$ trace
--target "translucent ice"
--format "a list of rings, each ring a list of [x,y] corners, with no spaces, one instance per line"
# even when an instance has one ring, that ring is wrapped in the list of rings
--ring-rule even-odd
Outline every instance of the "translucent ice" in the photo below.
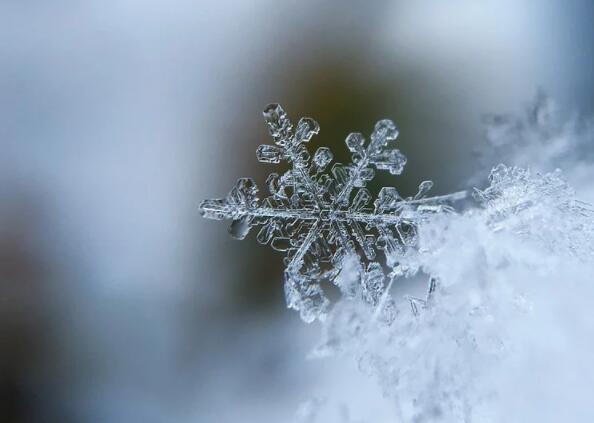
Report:
[[[362,298],[374,306],[379,303],[388,277],[378,257],[378,251],[383,252],[392,276],[404,273],[396,268],[401,264],[397,257],[415,243],[416,232],[414,228],[432,214],[451,211],[447,203],[464,197],[464,192],[438,197],[425,197],[432,185],[430,181],[421,182],[418,193],[414,197],[402,198],[395,188],[383,188],[375,201],[365,186],[375,177],[375,170],[386,170],[395,175],[402,173],[407,158],[393,146],[398,136],[398,130],[391,120],[381,120],[376,124],[368,142],[361,133],[352,133],[346,137],[346,146],[352,154],[352,161],[348,164],[335,163],[327,174],[326,170],[333,159],[333,153],[326,147],[319,147],[311,159],[305,144],[320,130],[317,122],[310,118],[301,118],[295,128],[280,105],[271,103],[263,113],[275,145],[260,145],[257,150],[257,160],[267,163],[287,162],[291,167],[282,175],[272,173],[267,180],[269,195],[261,201],[257,196],[258,190],[252,179],[241,178],[225,199],[206,200],[200,204],[202,216],[212,219],[233,219],[230,234],[239,239],[244,238],[252,227],[259,227],[258,241],[286,254],[285,289],[288,306],[300,311],[302,318],[308,322],[325,315],[329,303],[319,283],[327,280],[335,283],[346,256],[356,257],[366,269],[362,274]]]

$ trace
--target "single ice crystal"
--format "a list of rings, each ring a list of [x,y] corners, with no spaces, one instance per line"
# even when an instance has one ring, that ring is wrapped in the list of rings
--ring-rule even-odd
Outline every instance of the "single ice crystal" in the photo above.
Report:
[[[382,297],[387,277],[377,255],[379,251],[384,253],[388,267],[392,268],[392,275],[405,274],[398,259],[407,249],[415,244],[417,226],[432,214],[452,211],[448,203],[464,198],[464,192],[429,198],[425,196],[432,186],[430,181],[421,182],[418,193],[412,197],[402,198],[395,188],[383,187],[374,201],[365,185],[375,177],[375,170],[386,170],[395,175],[402,173],[407,158],[391,145],[396,141],[398,134],[395,124],[389,120],[381,120],[375,126],[368,143],[361,133],[352,133],[346,137],[346,146],[352,154],[352,161],[348,164],[335,163],[328,174],[326,170],[333,159],[331,150],[323,146],[317,149],[312,160],[305,144],[320,130],[317,122],[310,118],[301,118],[295,128],[280,105],[272,104],[265,108],[264,117],[275,145],[260,145],[257,150],[257,160],[267,163],[287,162],[291,168],[281,175],[274,173],[269,175],[266,184],[270,195],[262,200],[257,197],[258,190],[252,179],[241,178],[225,199],[206,200],[200,204],[202,217],[219,220],[233,219],[230,232],[235,238],[243,239],[252,227],[260,227],[257,237],[258,241],[286,254],[285,289],[287,305],[300,311],[302,319],[309,322],[324,316],[329,304],[320,283],[324,281],[338,283],[337,279],[346,257],[355,257],[365,271],[361,272],[362,296],[369,304],[376,306]]]

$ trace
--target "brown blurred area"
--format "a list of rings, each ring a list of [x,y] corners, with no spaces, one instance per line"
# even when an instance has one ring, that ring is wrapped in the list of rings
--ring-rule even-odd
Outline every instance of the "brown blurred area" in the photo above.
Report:
[[[51,336],[50,323],[51,315],[48,308],[45,282],[51,272],[50,266],[35,245],[36,227],[39,223],[34,200],[28,199],[23,196],[14,196],[1,207],[0,220],[0,346],[0,407],[3,422],[22,422],[33,421],[33,410],[37,408],[38,394],[34,380],[43,367]]]
[[[294,312],[285,309],[282,282],[282,256],[257,243],[253,234],[240,243],[229,238],[224,223],[201,220],[196,205],[203,199],[224,196],[238,177],[253,176],[262,188],[268,174],[279,169],[256,162],[256,146],[270,141],[260,113],[269,102],[280,102],[294,120],[307,115],[319,121],[322,132],[311,140],[312,150],[322,145],[331,147],[338,162],[350,160],[343,142],[349,132],[370,133],[377,119],[392,118],[400,128],[399,147],[409,160],[402,176],[378,175],[370,189],[393,184],[404,194],[411,194],[422,180],[435,180],[435,194],[463,188],[474,171],[473,148],[482,141],[481,116],[486,113],[512,110],[531,98],[538,86],[546,87],[551,95],[589,110],[593,98],[582,93],[592,87],[590,5],[566,9],[561,1],[542,6],[490,1],[482,5],[460,0],[450,4],[379,1],[372,5],[358,2],[222,2],[162,1],[20,2],[15,0],[0,3],[0,64],[0,335],[0,422],[59,422],[286,421],[298,403],[325,380],[324,366],[303,360],[318,328],[301,324]]]

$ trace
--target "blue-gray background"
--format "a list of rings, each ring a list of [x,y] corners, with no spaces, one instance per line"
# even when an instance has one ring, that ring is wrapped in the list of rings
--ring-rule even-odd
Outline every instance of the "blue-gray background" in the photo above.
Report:
[[[312,143],[332,146],[338,158],[346,159],[342,141],[349,131],[369,132],[378,118],[394,118],[401,130],[400,147],[410,160],[403,176],[381,180],[410,192],[422,179],[434,179],[437,193],[464,187],[476,171],[474,150],[484,142],[483,115],[521,110],[542,88],[563,107],[587,115],[594,113],[594,7],[587,1],[465,1],[376,2],[128,0],[0,0],[0,402],[1,422],[106,422],[287,421],[299,403],[322,386],[333,386],[334,375],[346,370],[304,360],[317,335],[317,327],[302,324],[295,313],[284,309],[281,257],[250,239],[240,243],[228,238],[225,224],[201,220],[196,207],[201,199],[223,196],[239,176],[254,176],[261,185],[271,167],[257,165],[254,152],[259,144],[268,141],[260,112],[268,102],[281,102],[294,119],[306,114],[320,121],[322,130]]]

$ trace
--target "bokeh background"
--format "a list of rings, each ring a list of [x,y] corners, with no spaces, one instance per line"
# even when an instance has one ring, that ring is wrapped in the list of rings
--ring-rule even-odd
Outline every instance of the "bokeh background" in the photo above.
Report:
[[[65,0],[0,0],[0,407],[0,422],[180,422],[291,421],[296,411],[306,416],[308,404],[330,394],[360,402],[381,414],[381,392],[345,362],[306,359],[320,328],[300,322],[297,314],[284,308],[281,256],[249,239],[239,243],[227,236],[225,223],[201,220],[197,207],[201,199],[224,196],[239,176],[253,176],[261,185],[273,168],[256,163],[255,148],[269,139],[260,112],[269,102],[280,102],[294,120],[305,115],[317,119],[323,129],[311,142],[332,147],[338,160],[347,160],[343,140],[350,131],[369,132],[378,118],[392,118],[401,129],[400,148],[409,160],[403,175],[379,180],[410,194],[422,179],[434,179],[436,194],[466,187],[477,170],[475,150],[485,143],[485,114],[522,111],[541,88],[563,108],[589,117],[594,111],[594,6],[588,1],[459,0],[447,1],[316,1]],[[340,409],[345,421],[364,421]],[[349,384],[340,383],[347,372]]]

